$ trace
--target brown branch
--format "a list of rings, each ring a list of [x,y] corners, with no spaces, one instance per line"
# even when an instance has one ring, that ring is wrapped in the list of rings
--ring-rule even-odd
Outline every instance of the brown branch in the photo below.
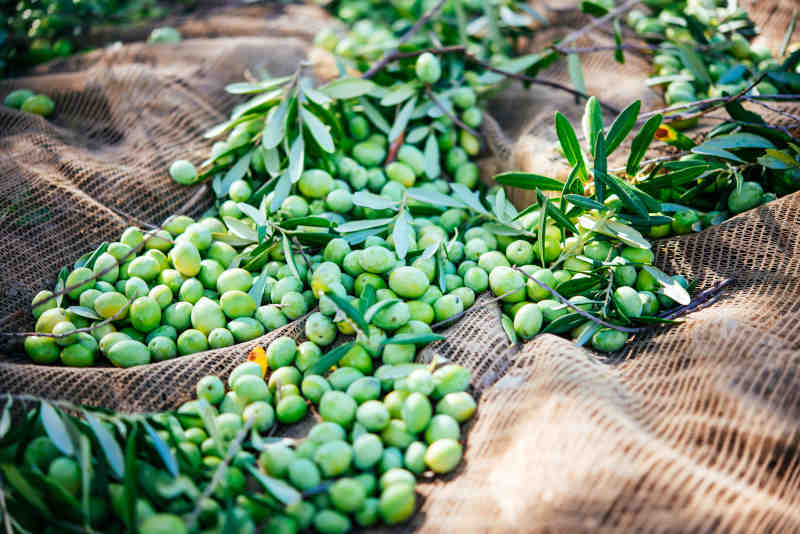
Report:
[[[426,93],[434,104],[449,118],[458,126],[462,129],[468,132],[480,140],[481,134],[467,125],[460,119],[446,108],[431,89],[429,84],[426,84]]]
[[[752,100],[753,103],[768,110],[786,117],[790,118],[796,122],[800,123],[800,116],[794,114],[771,106],[763,102],[756,100]]]
[[[629,1],[598,19],[576,31],[568,35],[558,43],[561,46],[576,41],[588,33],[595,28],[604,24],[633,8],[639,4],[641,0],[629,0]]]
[[[473,306],[461,312],[441,321],[431,325],[431,329],[435,330],[444,326],[450,325],[469,313],[484,308],[501,300],[507,296],[518,291],[526,289],[524,284],[523,286],[513,289],[493,298],[486,302],[478,306]]]
[[[385,160],[384,165],[391,163],[395,159],[398,152],[403,143],[405,135],[405,132],[402,132],[395,140],[390,146]]]
[[[722,295],[722,289],[735,282],[733,278],[728,278],[706,290],[698,294],[690,303],[686,305],[671,311],[667,311],[659,315],[660,318],[671,319],[701,309],[717,301]]]
[[[427,12],[399,39],[396,47],[390,52],[386,54],[376,63],[361,76],[364,78],[369,78],[384,68],[390,62],[389,57],[398,51],[400,45],[405,43],[423,26],[441,10],[446,0],[440,0]]]
[[[559,46],[553,46],[553,49],[563,54],[586,54],[604,51],[623,50],[629,50],[647,52],[654,52],[659,50],[659,47],[645,44],[623,43],[619,45],[606,45],[586,47],[566,48]]]
[[[400,59],[405,59],[417,57],[425,53],[429,53],[433,55],[444,55],[452,53],[462,53],[466,51],[466,47],[463,45],[452,45],[450,46],[428,48],[416,51],[408,52],[393,52],[386,56],[387,64]]]
[[[115,313],[115,314],[99,323],[86,327],[72,330],[63,334],[59,334],[32,332],[0,332],[0,336],[9,337],[45,337],[57,339],[65,338],[82,332],[90,333],[94,330],[110,323],[122,316],[122,314],[130,307],[131,303],[130,300],[128,303]]]

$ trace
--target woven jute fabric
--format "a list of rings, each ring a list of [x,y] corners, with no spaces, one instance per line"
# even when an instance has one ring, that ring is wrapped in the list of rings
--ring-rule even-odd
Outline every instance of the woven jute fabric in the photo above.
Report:
[[[473,390],[481,397],[476,417],[465,430],[465,461],[455,473],[422,484],[420,509],[409,524],[390,531],[460,532],[800,532],[800,278],[800,193],[750,211],[701,233],[656,243],[657,263],[667,271],[698,279],[700,289],[730,277],[736,281],[717,304],[689,315],[682,324],[638,335],[621,353],[602,357],[559,337],[545,334],[526,344],[511,346],[501,327],[499,307],[482,295],[471,313],[444,332],[448,339],[432,344],[420,356],[421,362],[444,357],[473,371]],[[47,65],[36,76],[0,83],[0,95],[20,86],[51,94],[58,110],[50,121],[4,108],[0,112],[0,331],[31,330],[30,300],[39,289],[52,286],[59,269],[103,241],[116,239],[128,224],[158,224],[170,213],[200,214],[210,203],[208,195],[172,183],[165,170],[176,157],[202,161],[209,147],[199,134],[225,117],[237,100],[224,92],[224,86],[250,72],[290,73],[309,54],[314,30],[337,23],[313,8],[219,10],[203,19],[185,19],[179,27],[191,38],[178,45],[125,44]],[[302,319],[250,343],[130,369],[32,366],[13,341],[0,349],[0,392],[32,394],[127,411],[171,410],[192,397],[196,380],[210,372],[225,377],[252,349],[282,335],[302,338]],[[493,101],[489,110],[496,120],[492,141],[503,150],[485,164],[486,169],[517,168],[546,174],[560,164],[544,147],[552,141],[552,113],[559,108],[577,125],[583,107],[559,92],[536,86],[527,91],[513,84]],[[650,110],[661,105],[657,92],[641,89],[649,68],[645,59],[629,53],[626,65],[617,65],[608,54],[594,54],[583,63],[588,91],[618,108],[639,97]],[[769,43],[778,47],[793,1],[754,4],[746,1]],[[528,46],[532,49],[586,22],[571,10],[550,13],[557,27],[544,29]],[[562,66],[543,73],[548,79],[569,83]],[[614,39],[596,31],[578,44]],[[309,423],[287,430],[300,437]]]

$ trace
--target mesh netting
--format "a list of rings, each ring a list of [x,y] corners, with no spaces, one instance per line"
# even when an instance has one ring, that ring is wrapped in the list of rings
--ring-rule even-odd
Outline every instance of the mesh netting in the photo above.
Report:
[[[638,335],[620,354],[602,358],[559,337],[545,334],[522,346],[511,347],[500,325],[500,309],[495,305],[482,307],[444,332],[448,339],[431,345],[419,357],[428,362],[436,353],[473,370],[473,386],[480,397],[477,416],[466,433],[465,461],[456,472],[422,485],[422,508],[405,529],[432,532],[588,531],[731,532],[800,531],[800,432],[800,306],[800,193],[750,211],[701,233],[657,243],[657,263],[667,271],[698,279],[701,289],[730,277],[735,284],[716,305],[690,315],[682,325]],[[42,75],[0,84],[0,94],[23,85],[54,96],[57,112],[52,122],[3,108],[0,112],[0,221],[5,239],[0,255],[0,331],[32,329],[29,302],[41,287],[52,286],[58,269],[105,240],[115,240],[127,224],[157,223],[173,212],[201,213],[211,198],[172,183],[164,169],[178,156],[201,161],[209,145],[198,134],[227,115],[235,101],[222,88],[249,70],[265,69],[275,75],[290,73],[309,52],[313,29],[329,23],[318,10],[250,8],[218,12],[202,20],[185,20],[180,28],[192,38],[178,45],[126,45],[46,66]],[[302,320],[250,343],[132,369],[43,367],[27,364],[17,344],[4,348],[0,357],[0,391],[33,394],[128,411],[171,410],[192,396],[197,379],[210,373],[226,376],[256,344],[263,345],[279,335],[302,336]],[[523,169],[547,174],[559,164],[552,152],[552,112],[560,108],[576,125],[583,107],[557,91],[535,87],[528,92],[512,85],[490,107],[505,135],[494,134],[506,149],[486,167]],[[588,90],[616,107],[642,97],[647,109],[661,106],[657,93],[642,90],[648,63],[632,53],[623,67],[605,54],[595,54],[583,63]],[[793,1],[748,6],[770,44],[780,43]],[[554,17],[559,26],[537,36],[531,50],[586,21],[566,11]],[[609,43],[611,38],[598,31],[579,43]],[[556,66],[544,75],[564,83],[569,76]]]

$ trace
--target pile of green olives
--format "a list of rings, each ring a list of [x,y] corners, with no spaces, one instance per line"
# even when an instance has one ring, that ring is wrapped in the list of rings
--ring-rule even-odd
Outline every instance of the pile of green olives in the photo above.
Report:
[[[3,104],[8,107],[35,114],[46,117],[51,115],[55,108],[55,104],[49,96],[42,94],[38,94],[28,89],[18,89],[9,93],[4,99]]]

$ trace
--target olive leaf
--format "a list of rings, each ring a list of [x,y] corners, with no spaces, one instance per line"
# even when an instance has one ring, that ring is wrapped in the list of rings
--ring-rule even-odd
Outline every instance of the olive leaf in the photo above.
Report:
[[[80,434],[79,439],[79,463],[81,470],[81,508],[85,523],[91,518],[90,506],[90,497],[92,477],[92,461],[91,440],[84,434]]]
[[[572,204],[586,210],[592,210],[594,209],[602,211],[607,211],[609,208],[593,199],[581,195],[573,194],[569,194],[564,197]]]
[[[496,175],[494,178],[495,181],[501,184],[524,189],[533,190],[537,189],[553,191],[561,191],[564,184],[558,180],[544,176],[531,173],[521,172],[507,172]]]
[[[225,88],[226,92],[233,94],[250,94],[263,92],[271,90],[284,84],[292,79],[292,75],[283,77],[270,79],[258,82],[242,82],[229,84]]]
[[[239,107],[236,110],[232,115],[232,119],[237,119],[246,116],[250,117],[252,115],[256,112],[263,112],[263,108],[267,108],[272,106],[280,99],[283,92],[281,88],[268,93],[262,94],[250,100]],[[251,118],[259,118],[257,115]]]
[[[572,53],[567,55],[567,66],[569,75],[574,89],[582,93],[586,93],[583,71],[579,54]]]
[[[366,191],[357,191],[352,198],[354,204],[360,206],[376,210],[397,209],[398,202],[386,198]]]
[[[642,268],[657,280],[661,286],[661,293],[682,305],[687,305],[691,302],[691,298],[687,291],[672,277],[669,276],[659,269],[651,265],[643,265]]]
[[[136,505],[138,496],[137,479],[137,459],[136,457],[137,449],[136,445],[138,433],[138,425],[135,421],[131,426],[127,436],[125,448],[125,471],[126,475],[123,482],[125,501],[125,509],[124,518],[127,525],[134,534],[138,532],[137,508]]]
[[[431,179],[435,179],[439,177],[441,173],[439,144],[435,135],[431,132],[428,136],[425,146],[424,153],[424,167],[426,176]]]
[[[412,129],[406,137],[405,139],[406,143],[415,144],[423,140],[429,133],[433,134],[433,130],[430,126],[424,125],[426,126],[419,126]]]
[[[227,195],[232,184],[237,181],[242,179],[246,174],[249,168],[251,161],[253,152],[251,151],[242,156],[226,173],[220,184],[219,190],[216,192],[219,198]]]
[[[300,274],[295,261],[293,251],[292,253],[290,242],[287,234],[283,233],[281,241],[284,258],[292,273],[298,281],[302,281],[304,279]]]
[[[391,223],[394,219],[393,217],[391,218],[386,218],[366,220],[361,220],[351,221],[341,224],[336,227],[337,232],[342,234],[381,227],[382,228]]]
[[[278,149],[273,147],[274,148],[264,149],[264,159],[265,167],[267,171],[270,176],[275,177],[280,171],[280,155]]]
[[[407,211],[403,210],[398,215],[395,220],[392,236],[396,253],[400,260],[404,260],[409,249],[412,229],[409,222],[409,216]]]
[[[625,59],[623,50],[622,45],[622,33],[620,21],[618,17],[613,20],[613,27],[615,44],[614,57],[617,62],[621,64],[625,64]]]
[[[3,462],[0,466],[0,471],[2,471],[5,480],[15,491],[15,492],[47,517],[52,513],[44,495],[40,492],[38,488],[31,484],[25,477],[22,470],[16,466]]]
[[[683,44],[677,44],[676,47],[682,62],[697,79],[708,85],[712,84],[712,80],[706,67],[704,62],[694,50]]]
[[[471,209],[482,215],[489,215],[489,213],[483,205],[478,192],[473,192],[463,184],[459,183],[452,183],[451,187],[456,198]]]
[[[380,104],[383,106],[392,106],[403,102],[409,99],[416,94],[419,85],[415,80],[410,82],[402,83],[390,88],[387,94],[381,99]],[[414,99],[414,104],[410,106],[409,117],[416,103],[416,99]],[[409,107],[407,103],[405,107]]]
[[[390,306],[401,302],[400,299],[394,298],[389,298],[375,303],[368,308],[364,314],[364,318],[367,323],[371,323],[376,314],[386,308]]]
[[[652,245],[635,229],[622,223],[614,221],[604,221],[588,215],[583,215],[578,218],[579,224],[586,229],[598,233],[619,239],[621,241],[635,248],[650,249]]]
[[[106,460],[114,475],[117,479],[122,480],[125,475],[125,462],[122,450],[111,432],[91,413],[84,411],[84,416],[102,451]]]
[[[319,118],[304,107],[300,107],[300,111],[302,116],[304,125],[308,128],[319,147],[326,152],[331,153],[335,152],[335,145],[330,133],[330,127],[323,123]]]
[[[376,128],[385,134],[389,134],[391,127],[378,109],[370,103],[366,97],[361,96],[357,99],[363,109],[364,113]]]
[[[419,334],[413,334],[410,333],[406,334],[399,334],[387,339],[382,342],[382,345],[401,344],[425,344],[446,339],[443,335],[431,333]]]
[[[450,196],[445,195],[436,191],[432,191],[428,189],[416,188],[409,188],[406,192],[407,197],[415,200],[429,204],[432,206],[442,206],[454,208],[465,208],[468,206],[463,202]]]
[[[319,88],[319,91],[334,99],[340,100],[358,97],[371,93],[376,87],[375,83],[365,78],[344,77],[335,80]]]
[[[601,328],[600,324],[596,322],[592,322],[582,333],[575,342],[577,346],[581,347],[587,343],[597,331]]]
[[[66,280],[70,273],[70,270],[66,267],[62,267],[57,277],[54,292],[57,296],[55,297],[57,306],[61,307],[63,300],[63,296],[62,292],[65,288]]]
[[[67,311],[75,315],[92,320],[102,320],[103,318],[92,309],[87,307],[81,306],[71,306],[67,308]]]
[[[356,343],[351,341],[337,346],[321,357],[319,361],[315,363],[309,371],[310,374],[324,375],[332,366],[336,365],[355,344]]]
[[[239,124],[254,119],[259,118],[260,114],[248,114],[250,115],[240,116],[229,120],[215,126],[204,133],[203,137],[207,139],[216,138]]]
[[[446,292],[446,286],[445,257],[445,251],[442,243],[437,250],[436,256],[435,254],[439,288],[443,294]]]
[[[634,138],[627,162],[626,167],[626,171],[629,176],[634,176],[638,173],[640,164],[644,156],[653,140],[655,134],[662,121],[662,115],[656,114],[645,123]]]
[[[231,216],[224,216],[223,220],[227,227],[230,233],[237,237],[250,243],[258,242],[258,236],[256,231],[244,222]]]
[[[403,134],[407,126],[417,100],[416,96],[407,102],[396,116],[394,124],[393,124],[389,134],[389,141],[393,142]]]
[[[179,473],[178,463],[172,451],[167,444],[148,422],[144,421],[142,425],[150,438],[164,465],[167,470],[173,477],[177,477]]]
[[[270,212],[274,213],[278,211],[284,201],[289,195],[293,183],[288,172],[285,172],[279,177],[275,187],[270,205]]]
[[[215,411],[205,398],[197,399],[197,409],[202,420],[207,433],[213,440],[218,451],[227,450],[217,428],[215,418]]]
[[[359,329],[366,333],[369,329],[369,326],[363,315],[353,306],[347,298],[338,295],[331,291],[325,291],[325,295],[332,300],[336,307],[344,313],[348,318],[352,320]]]
[[[518,338],[515,330],[513,326],[513,321],[505,314],[501,314],[501,325],[505,333],[508,338],[511,345],[517,344]]]
[[[305,146],[302,134],[299,134],[292,144],[289,155],[289,162],[288,175],[292,184],[296,183],[299,179],[303,171],[304,166],[305,152]]]
[[[605,191],[606,185],[607,159],[604,134],[600,131],[594,144],[594,151],[593,149],[594,160],[595,196],[600,203],[604,203],[606,196]]]
[[[584,158],[575,132],[569,121],[564,115],[557,111],[555,114],[555,123],[556,133],[565,156],[572,167],[578,165],[580,174],[584,180],[588,178],[586,170]]]
[[[333,102],[333,99],[328,95],[320,91],[315,89],[308,84],[304,84],[302,91],[305,96],[311,101],[316,104],[320,106],[324,106]],[[304,81],[308,80],[308,78],[303,78]]]
[[[64,421],[52,405],[46,401],[41,401],[41,411],[40,415],[42,424],[48,436],[58,450],[67,456],[74,456],[76,452],[76,444]]]
[[[6,436],[11,427],[12,418],[11,417],[11,408],[13,404],[13,397],[9,394],[7,396],[7,400],[3,409],[2,416],[0,416],[0,441],[2,441]]]
[[[266,149],[273,149],[278,146],[285,136],[286,130],[286,124],[289,107],[288,101],[285,98],[271,114],[262,133],[262,146]]]
[[[582,121],[584,136],[589,144],[590,152],[594,154],[598,134],[603,131],[603,120],[602,111],[596,98],[592,95],[587,101]]]
[[[570,331],[581,324],[587,319],[577,312],[573,312],[560,316],[549,323],[546,327],[542,329],[542,333],[562,334]]]
[[[271,477],[263,473],[251,464],[246,464],[246,468],[259,484],[271,495],[285,506],[288,507],[298,504],[302,499],[302,494],[289,484],[280,479]]]
[[[641,101],[637,100],[624,109],[615,119],[609,128],[606,140],[606,151],[608,155],[614,152],[633,128],[638,117],[641,106]]]

